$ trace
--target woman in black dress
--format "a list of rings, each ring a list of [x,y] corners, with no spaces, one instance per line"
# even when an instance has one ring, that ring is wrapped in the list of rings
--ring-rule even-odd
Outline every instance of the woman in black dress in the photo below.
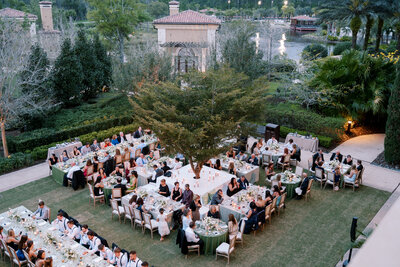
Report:
[[[179,182],[175,182],[174,185],[174,187],[172,191],[171,199],[178,202],[181,201],[182,197],[182,191],[180,187],[179,186]]]
[[[239,191],[240,191],[240,188],[235,178],[233,177],[232,176],[230,183],[228,185],[227,194],[229,197],[235,194]]]
[[[58,161],[58,159],[54,153],[53,153],[49,159],[49,167],[51,171],[52,169],[52,165],[55,165]]]
[[[165,179],[162,179],[160,183],[159,189],[158,193],[166,197],[169,197],[170,196],[170,192],[168,186],[167,184],[166,186],[166,182]]]
[[[104,188],[104,186],[101,181],[102,179],[102,178],[99,174],[99,177],[98,175],[94,184],[94,194],[95,196],[99,196],[104,195],[104,193],[102,189]]]
[[[221,164],[220,159],[217,159],[215,164],[214,167],[214,168],[218,170],[222,170],[222,168]]]

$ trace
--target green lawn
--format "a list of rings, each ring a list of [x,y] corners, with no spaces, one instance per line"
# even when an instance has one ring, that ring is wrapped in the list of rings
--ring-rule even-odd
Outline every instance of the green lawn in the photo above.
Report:
[[[364,186],[354,193],[350,188],[336,192],[327,189],[324,191],[314,184],[311,198],[308,202],[295,200],[288,201],[287,207],[279,217],[273,217],[272,225],[267,225],[263,232],[258,232],[255,236],[246,234],[244,247],[238,246],[231,259],[231,266],[334,266],[347,249],[349,245],[349,228],[353,216],[359,217],[358,229],[363,230],[391,194]],[[153,266],[225,266],[227,261],[220,257],[217,262],[213,256],[200,256],[190,255],[186,261],[175,242],[176,230],[165,242],[160,242],[157,233],[152,241],[148,231],[144,236],[139,229],[132,230],[129,224],[119,224],[118,219],[111,220],[111,208],[101,204],[94,209],[92,204],[88,204],[88,189],[76,191],[60,186],[53,181],[51,176],[5,192],[0,193],[0,212],[4,212],[10,207],[24,205],[31,210],[35,209],[38,199],[44,199],[52,211],[53,220],[58,209],[62,208],[82,223],[86,223],[99,234],[106,238],[110,244],[114,242],[128,250],[135,249],[141,259],[149,261]],[[3,264],[0,260],[0,266],[10,266]]]

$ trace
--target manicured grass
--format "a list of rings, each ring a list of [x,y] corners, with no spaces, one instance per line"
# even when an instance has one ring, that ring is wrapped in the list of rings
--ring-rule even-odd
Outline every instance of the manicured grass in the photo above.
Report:
[[[307,202],[303,200],[288,200],[286,210],[279,216],[273,216],[272,224],[265,227],[264,231],[245,236],[244,247],[238,246],[231,258],[231,266],[334,266],[349,247],[349,236],[351,220],[354,215],[359,218],[358,229],[362,231],[391,194],[364,186],[354,193],[350,188],[334,192],[330,189],[322,190],[314,183],[311,199]],[[135,249],[141,259],[149,261],[152,266],[226,266],[226,259],[220,258],[216,262],[213,256],[197,256],[193,254],[186,260],[175,243],[176,237],[176,230],[164,242],[160,242],[157,233],[152,240],[148,231],[144,236],[139,229],[132,230],[129,223],[120,225],[117,219],[111,220],[111,210],[109,206],[99,205],[94,209],[92,204],[88,204],[88,189],[75,191],[70,188],[65,188],[55,183],[50,176],[5,192],[0,193],[0,212],[5,212],[8,208],[23,205],[34,211],[38,199],[43,199],[52,210],[52,218],[55,218],[57,210],[62,208],[83,224],[87,223],[91,228],[108,240],[109,244],[113,242],[128,250]],[[9,266],[9,263],[5,264],[0,260],[0,266]],[[264,184],[262,171],[260,184]]]

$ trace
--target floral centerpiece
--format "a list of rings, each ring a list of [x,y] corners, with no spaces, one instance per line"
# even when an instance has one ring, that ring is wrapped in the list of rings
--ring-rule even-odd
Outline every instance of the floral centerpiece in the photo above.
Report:
[[[108,187],[111,187],[115,185],[116,183],[117,185],[117,178],[119,178],[115,176],[111,176],[109,177],[104,180],[104,184]]]
[[[17,212],[17,210],[12,210],[10,209],[8,213],[8,217],[11,219],[16,221],[19,222],[21,221],[21,217],[20,216]]]
[[[329,167],[333,169],[337,167],[339,164],[340,166],[340,162],[336,160],[333,160],[328,162]]]
[[[57,241],[55,237],[49,233],[46,233],[48,234],[44,237],[44,241],[49,244],[57,244]]]
[[[207,217],[203,219],[202,224],[203,228],[207,231],[211,231],[215,230],[220,231],[221,229],[221,227],[219,225],[220,220],[211,217]]]
[[[64,250],[64,254],[67,259],[71,260],[75,260],[77,257],[77,253],[76,255],[75,251],[70,248],[68,248]]]
[[[148,192],[144,189],[143,188],[139,188],[137,191],[137,196],[143,198],[148,196]]]
[[[272,145],[268,148],[271,150],[277,150],[275,151],[279,150],[280,147],[279,144],[272,143],[274,144],[270,144]]]

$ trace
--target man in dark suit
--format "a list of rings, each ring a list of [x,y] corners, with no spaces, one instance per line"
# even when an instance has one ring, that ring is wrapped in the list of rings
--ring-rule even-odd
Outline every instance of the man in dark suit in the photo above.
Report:
[[[306,173],[303,173],[303,180],[299,188],[296,188],[295,192],[296,190],[297,195],[296,199],[302,199],[302,196],[306,194],[310,179],[309,178]]]
[[[343,156],[344,155],[340,154],[340,151],[337,151],[335,154],[334,152],[330,158],[331,162],[333,160],[339,160],[337,161],[342,162]]]
[[[141,127],[140,127],[134,132],[133,137],[135,138],[139,138],[143,136],[144,134]]]
[[[117,178],[117,184],[113,187],[116,188],[121,188],[122,197],[123,195],[124,197],[126,190],[127,190],[126,185],[122,184],[122,180],[121,178]]]
[[[153,169],[154,169],[153,175],[149,178],[148,179],[148,183],[156,183],[158,177],[163,176],[164,174],[163,170],[156,165],[153,165]]]
[[[321,149],[320,148],[318,152],[314,154],[312,159],[313,161],[312,166],[312,170],[315,171],[315,168],[317,164],[316,162],[319,157],[321,158],[324,163],[324,160],[325,162],[323,153]]]
[[[258,158],[254,155],[256,154],[252,154],[251,157],[246,161],[249,163],[253,165],[257,166],[259,165],[258,160]]]

